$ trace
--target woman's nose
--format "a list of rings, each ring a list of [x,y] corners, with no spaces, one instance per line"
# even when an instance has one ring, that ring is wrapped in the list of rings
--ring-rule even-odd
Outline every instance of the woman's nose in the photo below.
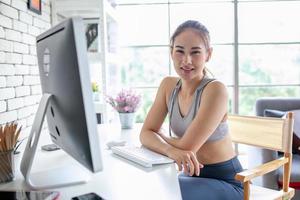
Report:
[[[184,56],[184,63],[187,64],[191,64],[192,62],[191,56],[188,54]]]

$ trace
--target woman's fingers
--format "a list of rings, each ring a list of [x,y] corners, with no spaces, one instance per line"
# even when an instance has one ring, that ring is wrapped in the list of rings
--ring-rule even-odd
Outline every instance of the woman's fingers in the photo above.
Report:
[[[200,174],[200,168],[203,168],[203,165],[200,163],[199,162],[196,157],[194,153],[190,153],[192,154],[189,154],[185,160],[185,163],[187,163],[186,170],[186,174],[192,176],[194,175],[199,176]]]
[[[183,161],[184,171],[185,174],[191,176],[193,176],[195,172],[194,169],[195,171],[195,166],[192,160],[188,157],[189,158],[187,158]]]
[[[172,154],[172,156],[171,156],[175,161],[179,171],[183,171],[186,175],[192,176],[194,175],[199,176],[200,174],[200,168],[204,167],[203,166],[197,159],[195,154],[193,152],[189,151],[177,151],[178,154]]]
[[[200,163],[199,162],[199,167],[202,168],[204,167],[204,165]]]
[[[193,163],[194,169],[193,173],[198,176],[200,175],[200,166],[198,161],[196,157],[195,156],[191,156],[191,160]]]
[[[182,166],[183,164],[184,172],[187,176],[188,175],[190,170],[189,169],[189,163],[187,161],[183,161]]]
[[[198,165],[194,165],[193,161],[191,160],[189,160],[189,175],[192,176],[195,174],[195,166],[196,166]]]
[[[178,170],[181,171],[182,171],[182,165],[181,161],[177,161],[179,160],[175,161],[178,167]]]

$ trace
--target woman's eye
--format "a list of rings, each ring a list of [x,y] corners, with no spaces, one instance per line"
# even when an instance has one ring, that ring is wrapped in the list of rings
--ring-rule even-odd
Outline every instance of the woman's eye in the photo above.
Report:
[[[176,54],[177,53],[183,54],[185,52],[182,50],[176,50]]]
[[[194,55],[196,54],[200,54],[202,52],[198,51],[194,51],[190,53]]]

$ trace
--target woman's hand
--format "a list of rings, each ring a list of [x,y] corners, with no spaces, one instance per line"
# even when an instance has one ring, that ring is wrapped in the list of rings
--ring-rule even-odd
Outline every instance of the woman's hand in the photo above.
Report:
[[[183,170],[185,174],[191,176],[195,175],[199,176],[200,174],[200,168],[204,168],[202,164],[198,162],[197,158],[194,152],[190,151],[183,150],[173,147],[169,147],[166,151],[168,157],[169,157],[175,161],[178,167],[179,171],[181,171]]]
[[[203,168],[203,165],[198,161],[196,156],[194,152],[193,151],[183,150],[179,148],[179,144],[180,140],[176,138],[169,137],[163,134],[163,131],[160,130],[157,134],[166,142],[171,145],[166,151],[167,156],[174,160],[176,163],[180,172],[183,168],[183,170],[186,175],[190,175],[191,176],[195,175],[199,176],[200,174],[200,168]]]

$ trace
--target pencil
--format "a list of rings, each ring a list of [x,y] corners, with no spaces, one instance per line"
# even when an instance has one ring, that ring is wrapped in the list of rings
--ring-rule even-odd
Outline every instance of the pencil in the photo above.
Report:
[[[9,151],[14,149],[18,140],[22,127],[21,125],[18,130],[17,123],[13,122],[11,124],[7,123],[6,125],[2,126],[0,126],[0,151],[2,152]]]

